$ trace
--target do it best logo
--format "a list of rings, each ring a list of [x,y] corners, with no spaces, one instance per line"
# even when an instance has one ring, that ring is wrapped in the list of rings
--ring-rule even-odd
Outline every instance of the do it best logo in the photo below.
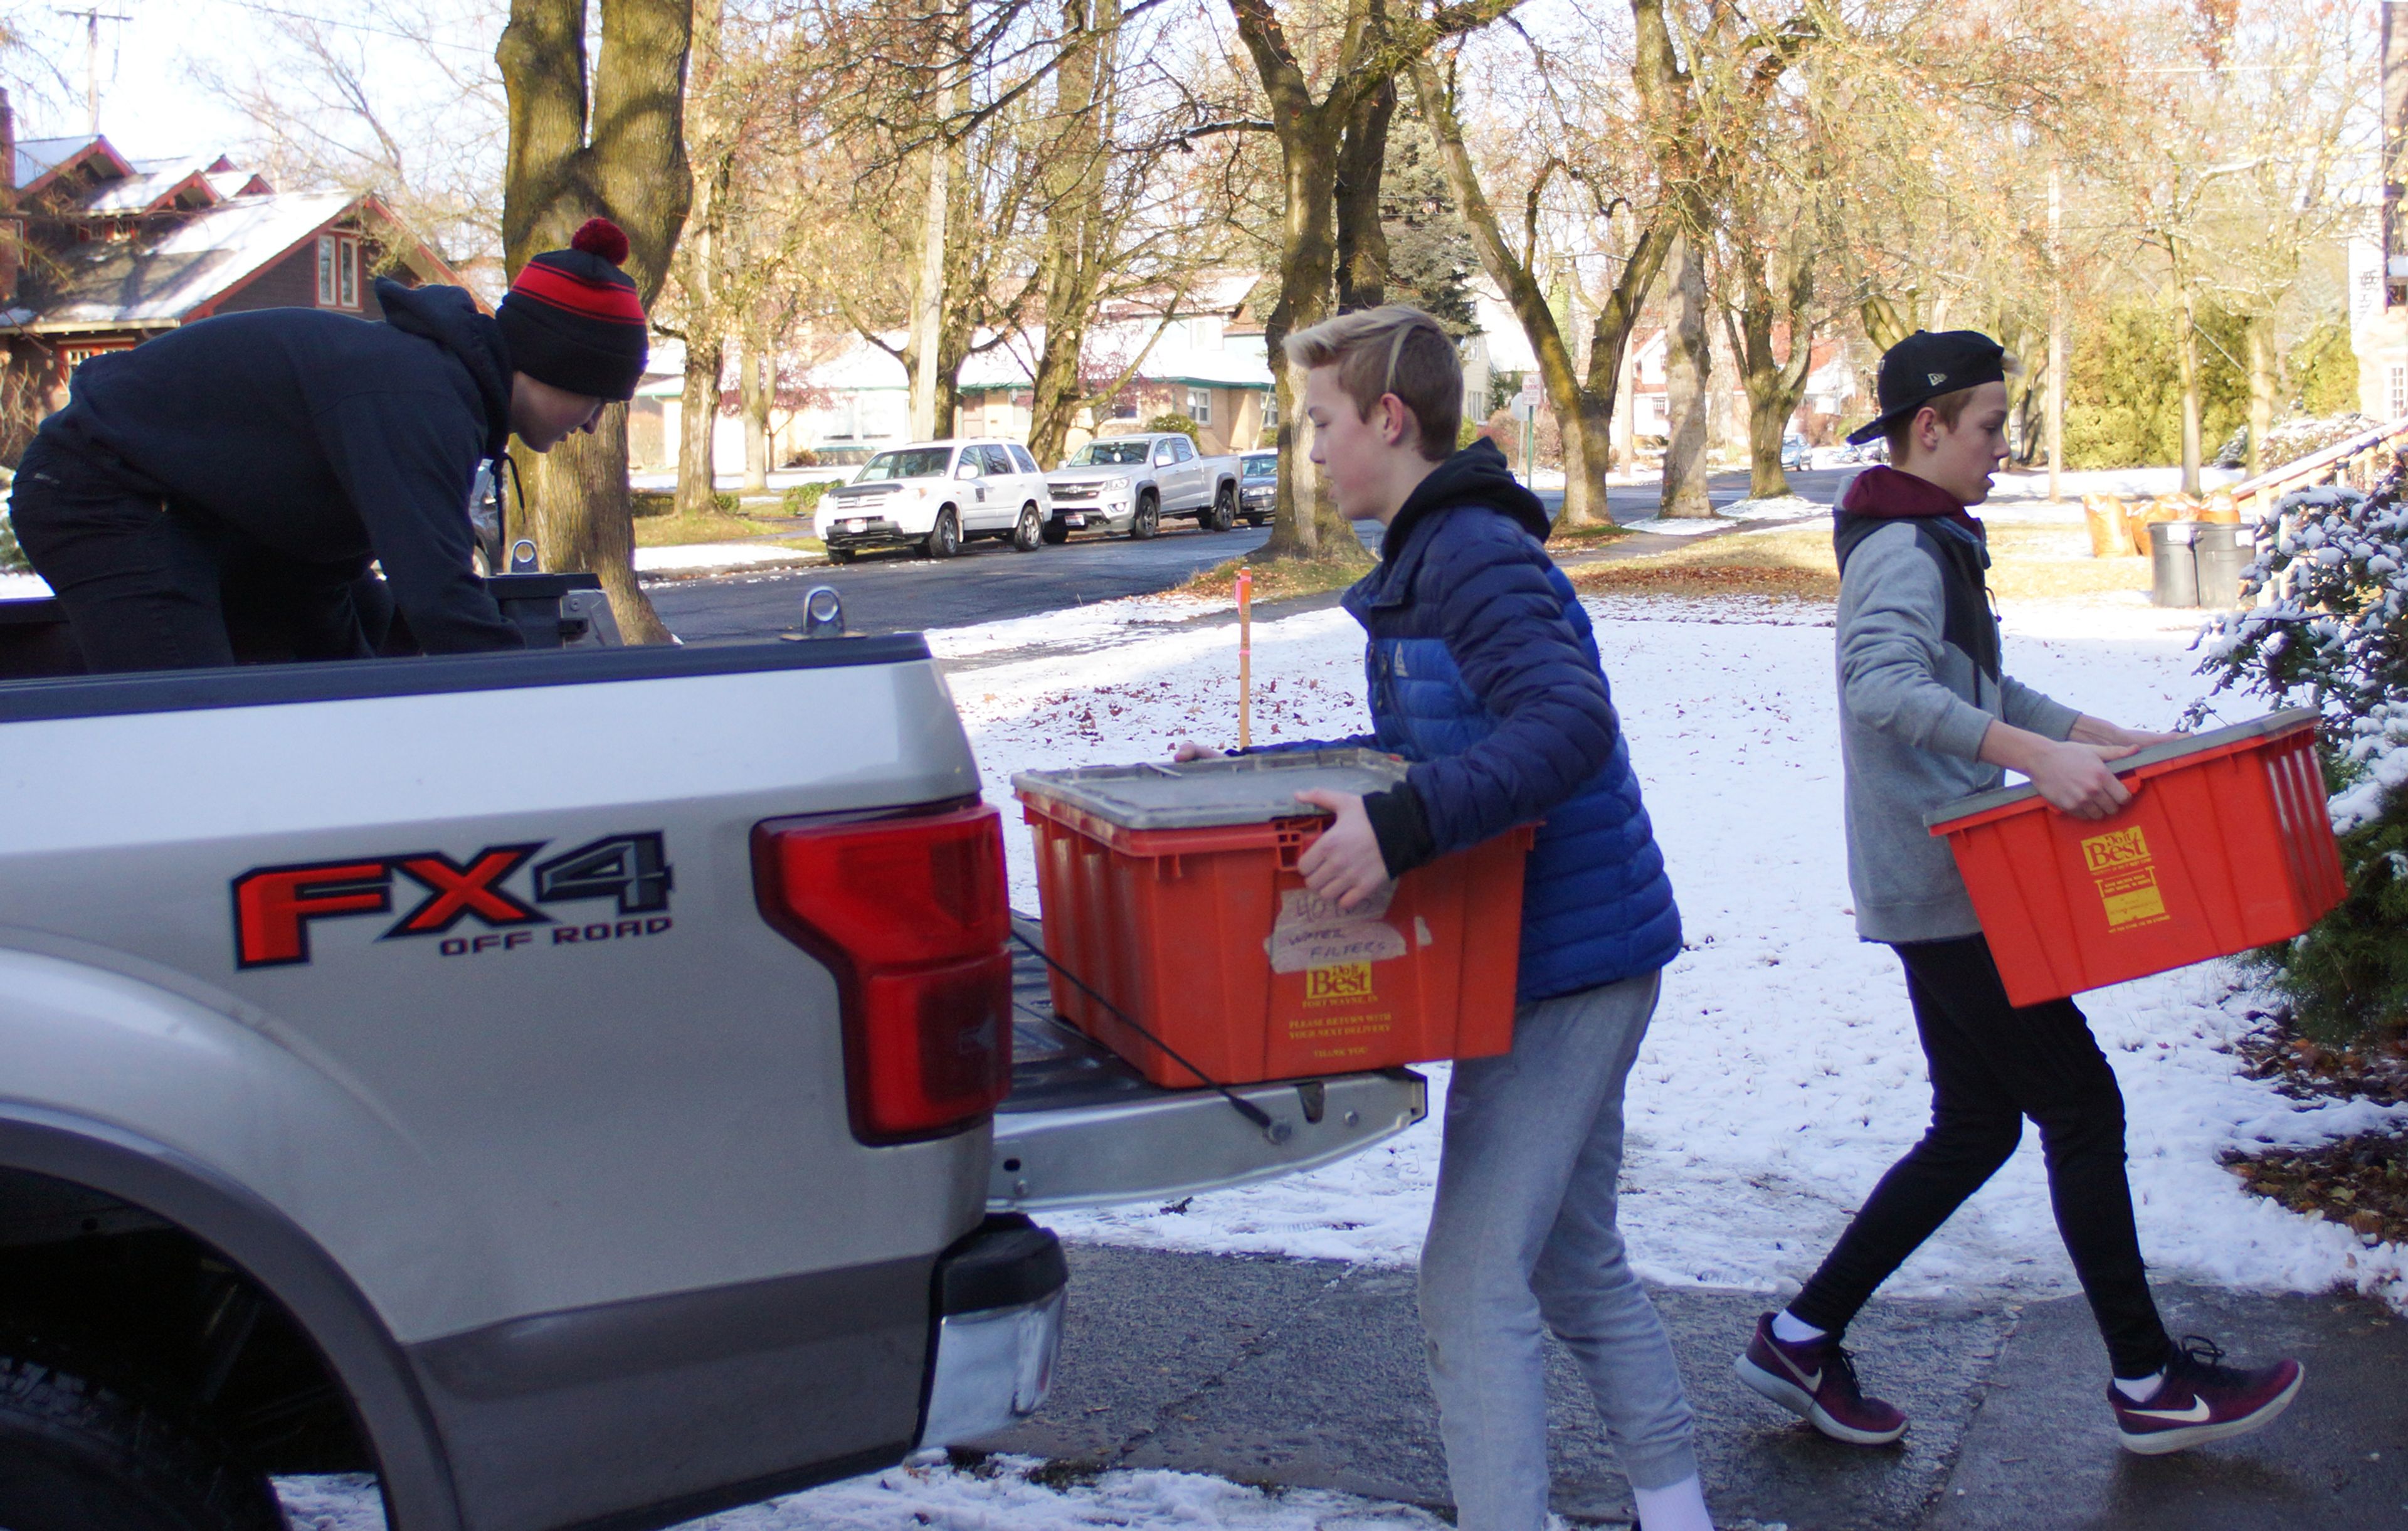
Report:
[[[392,912],[396,875],[423,895],[380,939],[446,935],[466,918],[493,930],[558,924],[539,905],[602,899],[614,899],[619,915],[662,915],[674,881],[659,831],[605,837],[534,865],[531,880],[532,901],[509,892],[503,882],[540,853],[548,841],[488,846],[461,863],[433,850],[251,869],[231,880],[237,966],[244,969],[310,963],[310,924],[317,921]],[[667,927],[664,918],[645,923],[655,930]]]

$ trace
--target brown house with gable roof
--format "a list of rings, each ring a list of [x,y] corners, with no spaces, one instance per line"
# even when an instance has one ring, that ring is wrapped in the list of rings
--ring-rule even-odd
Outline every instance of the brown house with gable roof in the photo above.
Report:
[[[372,193],[280,193],[261,177],[220,155],[165,161],[130,161],[100,136],[17,141],[5,93],[0,93],[0,165],[10,174],[0,219],[0,461],[14,464],[40,420],[64,404],[74,366],[92,356],[216,314],[267,308],[314,307],[379,319],[372,278],[382,274],[407,284],[459,282],[457,275]]]

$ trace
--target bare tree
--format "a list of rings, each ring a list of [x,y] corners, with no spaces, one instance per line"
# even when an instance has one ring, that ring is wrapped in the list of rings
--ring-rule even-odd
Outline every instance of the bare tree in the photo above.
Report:
[[[609,216],[627,233],[628,270],[647,305],[664,282],[693,193],[682,123],[684,73],[692,23],[691,0],[600,0],[601,37],[589,79],[585,0],[516,0],[495,54],[508,92],[509,133],[504,181],[503,249],[511,274],[539,250],[563,246],[589,217]],[[671,637],[634,577],[625,408],[613,405],[592,436],[572,436],[539,460],[533,528],[544,567],[589,569],[601,577],[621,632],[638,642],[665,642]]]
[[[1298,450],[1304,375],[1284,357],[1284,336],[1330,316],[1337,292],[1340,216],[1348,216],[1350,250],[1359,254],[1349,286],[1358,299],[1369,290],[1367,277],[1379,245],[1360,222],[1378,222],[1374,142],[1383,146],[1397,77],[1442,38],[1475,29],[1511,9],[1516,0],[1468,0],[1401,18],[1389,16],[1383,0],[1345,0],[1335,45],[1320,62],[1326,87],[1316,100],[1308,68],[1270,0],[1229,0],[1240,40],[1254,64],[1281,154],[1283,187],[1279,296],[1267,322],[1266,342],[1279,402],[1280,477],[1278,508],[1265,555],[1274,558],[1330,558],[1352,563],[1368,558],[1349,525],[1328,506],[1309,459]],[[1351,195],[1341,207],[1338,194],[1341,165],[1352,165]]]
[[[1615,399],[1627,341],[1672,239],[1671,222],[1661,218],[1647,220],[1593,321],[1585,373],[1577,366],[1539,270],[1541,204],[1549,180],[1564,165],[1550,156],[1526,191],[1520,249],[1509,242],[1481,184],[1462,131],[1454,80],[1442,78],[1429,60],[1417,60],[1411,70],[1421,109],[1436,139],[1449,185],[1490,278],[1506,296],[1538,361],[1541,383],[1561,430],[1567,490],[1558,523],[1568,526],[1596,525],[1607,522],[1605,486]],[[1598,209],[1600,222],[1612,229],[1610,204]]]

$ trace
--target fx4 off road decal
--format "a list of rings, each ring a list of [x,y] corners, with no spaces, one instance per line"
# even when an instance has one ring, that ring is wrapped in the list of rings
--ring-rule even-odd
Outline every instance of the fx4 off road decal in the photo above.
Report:
[[[444,955],[454,955],[533,944],[532,927],[550,926],[551,944],[576,944],[666,931],[673,879],[660,831],[607,836],[538,862],[547,841],[488,846],[461,862],[433,850],[251,869],[231,880],[237,966],[244,969],[309,963],[312,922],[393,912],[397,891],[416,901],[380,938],[437,937]],[[620,920],[580,924],[558,918],[541,906],[613,899]],[[503,885],[533,861],[523,895]],[[500,935],[451,935],[466,919]]]

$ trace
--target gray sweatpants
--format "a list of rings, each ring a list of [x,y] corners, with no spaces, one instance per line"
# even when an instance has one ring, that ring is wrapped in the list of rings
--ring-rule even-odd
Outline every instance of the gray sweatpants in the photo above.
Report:
[[[1623,1089],[1657,1000],[1661,974],[1651,974],[1520,1008],[1510,1054],[1456,1063],[1446,1105],[1439,1187],[1420,1268],[1420,1308],[1460,1531],[1541,1531],[1549,1492],[1541,1323],[1570,1349],[1591,1389],[1624,1472],[1637,1488],[1666,1488],[1696,1473],[1689,1408],[1668,1338],[1643,1288],[1628,1267],[1614,1219],[1623,1147]]]

